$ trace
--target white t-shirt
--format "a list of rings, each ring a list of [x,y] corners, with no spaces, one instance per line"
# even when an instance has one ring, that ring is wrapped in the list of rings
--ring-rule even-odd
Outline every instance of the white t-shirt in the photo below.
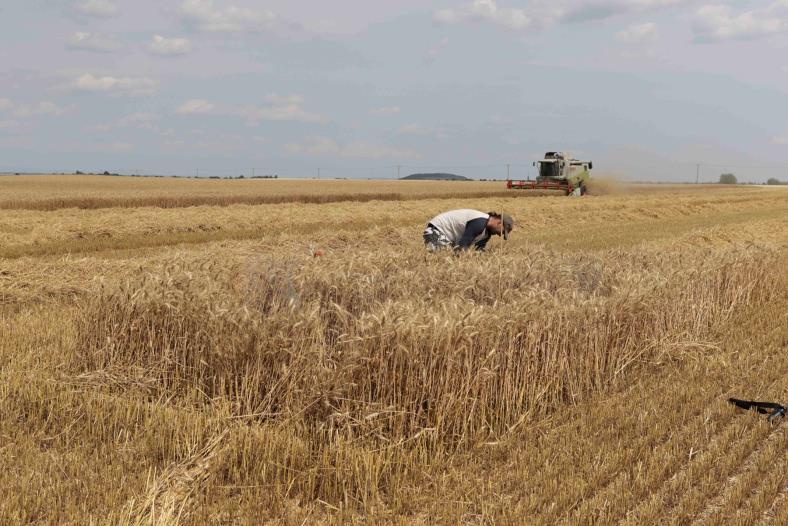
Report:
[[[431,219],[429,223],[446,235],[453,245],[457,246],[465,231],[467,223],[475,219],[484,218],[485,220],[489,218],[489,214],[470,209],[459,209],[442,213]],[[475,243],[489,235],[483,230],[473,241]]]

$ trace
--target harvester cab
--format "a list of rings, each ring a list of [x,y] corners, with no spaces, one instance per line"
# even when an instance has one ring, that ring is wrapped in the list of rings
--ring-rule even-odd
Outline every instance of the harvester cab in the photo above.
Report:
[[[593,163],[589,161],[584,161],[573,159],[568,155],[562,152],[547,152],[542,160],[534,162],[534,166],[538,166],[538,174],[536,180],[507,181],[507,188],[529,190],[556,190],[561,191],[568,195],[578,196],[585,195]]]

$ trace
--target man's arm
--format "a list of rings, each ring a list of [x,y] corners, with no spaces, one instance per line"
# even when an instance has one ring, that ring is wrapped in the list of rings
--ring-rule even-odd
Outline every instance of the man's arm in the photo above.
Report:
[[[476,250],[479,251],[485,251],[486,247],[486,245],[491,238],[489,235],[481,239],[474,245]]]
[[[481,217],[467,222],[462,236],[458,243],[457,250],[465,250],[469,249],[475,238],[482,234],[486,229],[488,218]]]

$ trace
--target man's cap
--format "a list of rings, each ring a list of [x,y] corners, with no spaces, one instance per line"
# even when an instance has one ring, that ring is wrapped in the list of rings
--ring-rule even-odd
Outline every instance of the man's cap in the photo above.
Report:
[[[514,226],[514,220],[510,215],[506,214],[502,214],[501,217],[503,225],[503,236],[504,240],[508,240],[508,236]]]

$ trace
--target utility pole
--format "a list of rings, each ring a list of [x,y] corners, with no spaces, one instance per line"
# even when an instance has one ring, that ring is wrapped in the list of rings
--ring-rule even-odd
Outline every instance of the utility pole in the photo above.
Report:
[[[507,181],[510,180],[510,167],[511,165],[507,163]]]
[[[400,175],[402,166],[401,165],[397,165],[397,179],[400,179]]]
[[[252,168],[251,170],[252,174],[252,178],[256,177],[255,176],[255,168]]]
[[[317,169],[317,179],[320,179],[320,170],[322,169],[318,168]]]
[[[199,168],[196,168],[195,171],[195,177],[198,178],[199,176]]]
[[[696,184],[700,183],[699,182],[699,177],[700,163],[696,164]]]

